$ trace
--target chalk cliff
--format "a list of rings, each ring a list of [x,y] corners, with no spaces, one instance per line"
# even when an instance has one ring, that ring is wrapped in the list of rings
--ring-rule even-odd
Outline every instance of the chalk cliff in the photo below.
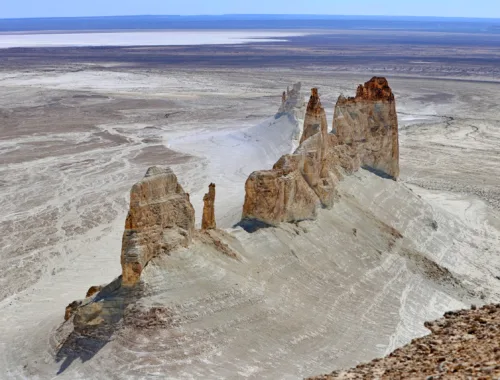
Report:
[[[359,85],[355,97],[346,98],[340,95],[334,110],[333,131],[337,136],[340,144],[349,144],[358,152],[362,166],[372,169],[379,174],[383,174],[395,179],[399,178],[399,153],[398,124],[395,99],[394,95],[386,79],[379,77],[374,77],[363,85]]]

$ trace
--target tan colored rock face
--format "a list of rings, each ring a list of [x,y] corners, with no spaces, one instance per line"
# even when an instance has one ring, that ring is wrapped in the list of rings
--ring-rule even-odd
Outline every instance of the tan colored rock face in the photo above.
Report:
[[[301,144],[310,137],[320,132],[327,134],[328,125],[325,111],[322,105],[319,97],[317,88],[311,88],[311,94],[310,99],[307,107],[306,114],[304,121],[304,125],[303,132],[300,142]]]
[[[258,171],[251,174],[246,183],[245,187],[246,193],[242,219],[253,219],[272,225],[276,225],[282,222],[292,222],[309,219],[314,219],[316,215],[316,209],[320,206],[328,208],[332,207],[336,196],[335,185],[342,177],[342,173],[355,171],[359,169],[359,161],[350,146],[338,146],[336,136],[329,134],[325,136],[319,133],[306,140],[292,155],[285,155],[274,165],[272,170]]]
[[[209,192],[205,194],[203,199],[204,203],[202,222],[202,229],[205,230],[212,229],[216,229],[216,225],[214,205],[215,201],[215,184],[211,183],[209,186]]]
[[[140,275],[145,265],[154,257],[162,253],[167,252],[180,245],[186,246],[191,240],[194,229],[194,210],[189,200],[188,194],[184,192],[175,175],[169,168],[151,167],[147,172],[144,179],[134,185],[131,191],[130,200],[130,209],[126,220],[124,233],[122,241],[122,252],[121,257],[123,286],[133,286],[139,281]]]
[[[374,78],[360,87],[355,98],[339,98],[335,109],[334,124],[334,134],[328,134],[326,116],[316,88],[312,89],[305,119],[301,144],[294,154],[281,157],[271,170],[257,171],[251,174],[245,185],[246,194],[242,217],[245,220],[256,220],[272,225],[315,218],[317,206],[331,208],[337,196],[336,185],[343,175],[357,171],[362,164],[393,178],[399,177],[399,160],[398,127],[394,96],[385,78]]]
[[[352,98],[339,97],[334,112],[333,131],[338,137],[339,144],[351,144],[358,153],[361,160],[361,164],[396,179],[399,177],[399,156],[398,123],[394,96],[385,78],[374,77],[368,82],[358,87],[356,97]]]

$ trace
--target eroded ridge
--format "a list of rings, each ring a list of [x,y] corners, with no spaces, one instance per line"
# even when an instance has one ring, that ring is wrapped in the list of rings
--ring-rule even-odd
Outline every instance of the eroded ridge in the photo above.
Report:
[[[298,106],[299,108],[302,101],[301,86],[302,88],[301,82],[296,82],[298,83],[293,84],[292,88],[287,87],[286,91],[282,92],[282,103],[278,111],[277,116],[287,113],[292,113]]]
[[[338,99],[334,112],[333,131],[338,137],[339,144],[349,144],[355,149],[360,158],[362,166],[372,169],[379,174],[386,175],[394,179],[399,178],[399,153],[398,122],[394,95],[386,79],[379,77],[374,77],[363,85],[359,85],[355,97],[346,98],[341,95]]]
[[[125,224],[125,229],[122,241],[121,263],[122,267],[122,285],[127,286],[133,286],[139,281],[141,273],[146,264],[155,256],[170,251],[178,246],[187,246],[191,241],[194,230],[194,209],[189,200],[189,196],[178,182],[176,176],[170,168],[150,167],[144,178],[133,186],[130,195],[130,208]]]
[[[386,176],[397,178],[399,174],[399,161],[398,128],[394,96],[386,79],[376,77],[358,87],[355,99],[340,97],[335,108],[334,127],[331,133],[327,132],[326,115],[320,100],[317,87],[312,89],[305,119],[301,144],[293,154],[282,156],[272,169],[253,172],[249,177],[245,186],[246,193],[242,216],[242,220],[255,220],[271,225],[276,225],[282,222],[294,222],[306,219],[315,219],[317,207],[332,208],[336,195],[336,184],[345,175],[358,170],[360,166],[366,166]]]

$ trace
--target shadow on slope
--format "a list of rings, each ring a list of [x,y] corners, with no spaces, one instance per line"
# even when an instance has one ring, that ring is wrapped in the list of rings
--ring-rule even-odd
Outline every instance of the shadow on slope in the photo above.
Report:
[[[369,166],[363,165],[362,168],[382,178],[387,179],[395,180],[396,182],[396,178],[393,177],[382,171]]]
[[[83,363],[93,358],[104,346],[111,341],[114,334],[120,327],[124,325],[124,321],[127,317],[126,309],[133,302],[142,296],[143,288],[141,285],[131,289],[121,287],[121,276],[101,290],[94,298],[87,298],[75,312],[71,318],[61,326],[60,330],[63,330],[69,326],[74,326],[71,332],[64,338],[58,348],[56,355],[56,363],[62,362],[57,374],[63,373],[77,358]],[[64,331],[59,332],[64,336]]]
[[[261,229],[269,228],[274,226],[259,220],[245,218],[233,226],[234,228],[239,227],[243,228],[246,232],[251,233],[253,233]]]

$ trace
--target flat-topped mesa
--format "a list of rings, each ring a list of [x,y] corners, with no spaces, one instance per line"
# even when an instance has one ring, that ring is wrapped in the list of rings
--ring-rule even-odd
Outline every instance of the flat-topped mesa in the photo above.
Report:
[[[282,97],[282,103],[276,115],[278,117],[288,113],[293,113],[296,108],[300,106],[300,102],[302,102],[301,87],[301,83],[299,82],[293,85],[291,90],[288,86],[287,90],[283,92]]]
[[[122,286],[133,286],[139,281],[142,270],[151,259],[162,253],[166,253],[179,246],[186,246],[191,242],[194,230],[195,219],[194,214],[194,209],[189,200],[189,195],[185,193],[173,172],[170,168],[150,167],[144,178],[133,186],[130,195],[130,209],[126,220],[122,243],[121,263],[122,267]]]
[[[302,136],[299,143],[302,143],[309,138],[319,132],[327,133],[328,125],[325,111],[321,103],[318,92],[318,88],[311,88],[311,95],[307,106]]]
[[[339,144],[347,144],[353,146],[359,155],[362,166],[395,179],[399,178],[399,155],[398,124],[394,94],[385,78],[375,77],[363,85],[358,86],[356,97],[347,98],[340,96],[335,107],[333,125],[333,132],[337,135]]]
[[[215,197],[215,184],[211,183],[209,186],[209,191],[205,194],[203,199],[204,203],[202,222],[202,230],[216,229],[215,210],[214,211]]]

